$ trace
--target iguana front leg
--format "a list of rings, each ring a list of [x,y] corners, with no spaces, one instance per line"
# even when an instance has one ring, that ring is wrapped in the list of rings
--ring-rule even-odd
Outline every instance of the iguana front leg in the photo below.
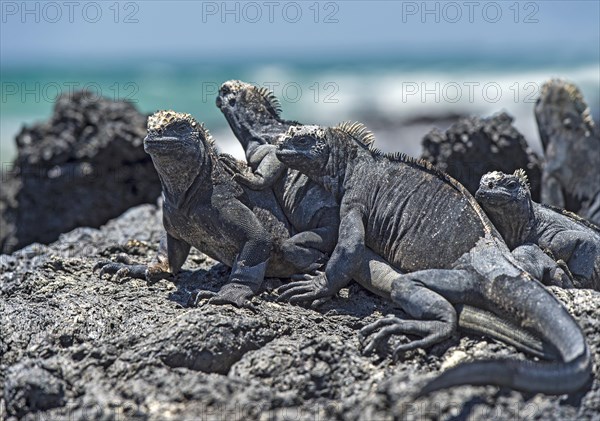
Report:
[[[233,179],[237,182],[242,184],[254,190],[263,190],[272,186],[275,182],[281,178],[287,167],[277,159],[275,152],[276,148],[272,145],[265,145],[261,147],[272,147],[272,149],[266,154],[257,168],[253,173],[237,173],[233,175]]]
[[[93,270],[101,269],[99,275],[101,278],[105,273],[114,274],[118,278],[129,277],[139,279],[145,279],[150,284],[169,277],[178,273],[188,256],[190,249],[190,245],[166,233],[161,239],[157,255],[149,265],[133,264],[127,255],[118,257],[118,262],[100,262],[96,264]]]
[[[359,210],[351,208],[340,221],[339,240],[326,267],[325,272],[315,276],[305,275],[303,280],[292,282],[279,288],[279,301],[287,300],[291,303],[311,303],[318,299],[332,296],[349,283],[359,268],[364,258],[365,248],[365,228],[363,218]]]
[[[249,299],[259,291],[262,284],[273,245],[269,235],[254,213],[248,208],[238,201],[228,201],[221,204],[220,209],[219,221],[223,230],[238,241],[240,248],[238,253],[234,260],[229,280],[216,294],[208,291],[200,291],[195,299],[196,304],[202,298],[210,298],[209,302],[213,304],[232,304],[238,306],[246,306]]]
[[[540,280],[544,285],[553,285],[565,288],[573,288],[573,280],[569,273],[567,268],[561,268],[557,262],[549,256],[536,244],[525,244],[514,249],[512,253],[515,258],[520,264],[522,268],[536,279]]]
[[[600,246],[595,238],[589,234],[571,230],[566,230],[560,232],[553,237],[549,247],[552,251],[555,258],[565,262],[573,277],[575,286],[579,288],[598,288],[600,284]]]

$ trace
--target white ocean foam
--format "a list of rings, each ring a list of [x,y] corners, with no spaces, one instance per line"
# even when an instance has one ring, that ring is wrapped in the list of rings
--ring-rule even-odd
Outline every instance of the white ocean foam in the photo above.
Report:
[[[348,120],[368,121],[379,120],[393,124],[387,129],[384,124],[374,130],[395,130],[416,117],[440,117],[459,114],[471,114],[487,116],[500,111],[506,111],[515,117],[515,125],[535,148],[539,150],[539,140],[533,114],[533,108],[541,86],[547,80],[554,77],[563,77],[574,82],[581,88],[594,116],[599,116],[600,84],[600,65],[538,67],[532,70],[497,71],[465,68],[444,70],[428,68],[408,70],[404,67],[385,65],[367,68],[340,67],[332,68],[299,68],[289,65],[270,64],[251,68],[241,68],[238,78],[272,88],[282,103],[284,117],[304,122],[329,125]],[[145,69],[133,77],[139,88],[136,94],[137,104],[142,111],[150,112],[160,108],[175,108],[194,113],[197,117],[210,123],[209,127],[219,131],[218,142],[225,141],[227,151],[239,157],[243,155],[231,136],[226,135],[226,123],[214,105],[214,99],[204,91],[205,80],[202,73],[180,76],[174,67],[159,64]],[[22,124],[48,118],[31,109],[32,115],[3,113],[1,139],[2,159],[11,159],[14,153],[14,139]],[[405,133],[419,133],[423,130],[411,130]],[[216,86],[223,81],[210,80]],[[406,150],[417,150],[417,146],[413,145]],[[381,140],[394,134],[386,133]]]
[[[329,125],[339,121],[367,119],[374,116],[401,124],[417,117],[429,116],[435,118],[459,114],[472,114],[486,116],[505,110],[515,118],[515,125],[526,137],[534,149],[541,151],[533,109],[543,83],[551,78],[560,77],[576,83],[581,89],[595,116],[599,114],[598,105],[600,94],[600,65],[587,65],[578,67],[554,67],[531,70],[505,72],[476,69],[471,72],[467,69],[447,71],[431,70],[398,70],[390,69],[355,72],[351,69],[344,71],[315,71],[312,75],[305,73],[301,75],[287,68],[272,66],[257,71],[255,76],[258,81],[266,81],[278,77],[280,81],[295,81],[305,87],[318,82],[322,88],[326,83],[334,83],[337,90],[334,98],[338,102],[325,102],[323,95],[318,102],[308,94],[298,102],[288,103],[282,98],[285,116],[303,121]],[[409,145],[409,149],[415,150],[415,145]],[[276,91],[276,95],[281,98],[281,94]],[[421,141],[414,138],[413,143]]]

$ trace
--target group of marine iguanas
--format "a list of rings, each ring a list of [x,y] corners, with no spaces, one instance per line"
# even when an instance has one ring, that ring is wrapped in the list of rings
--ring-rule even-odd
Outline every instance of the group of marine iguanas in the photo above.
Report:
[[[278,300],[317,306],[354,280],[365,288],[397,304],[408,318],[385,317],[359,331],[367,353],[396,334],[410,334],[421,338],[395,348],[394,354],[431,346],[451,336],[457,328],[489,335],[545,361],[490,360],[466,363],[444,371],[420,390],[420,395],[457,385],[499,385],[522,391],[558,394],[575,392],[589,384],[593,361],[584,334],[574,319],[544,285],[600,289],[600,228],[580,216],[532,202],[525,172],[485,174],[474,198],[459,182],[429,164],[401,154],[385,154],[373,147],[374,136],[360,123],[345,123],[332,127],[320,127],[282,119],[279,102],[269,90],[236,80],[222,84],[216,102],[246,153],[247,164],[218,152],[208,130],[189,114],[161,110],[149,117],[144,149],[152,158],[163,188],[163,224],[166,232],[153,263],[138,266],[125,257],[118,262],[100,262],[97,266],[103,273],[146,279],[149,283],[178,274],[192,246],[232,268],[228,282],[217,293],[199,290],[194,303],[206,300],[210,303],[244,306],[261,290],[264,277],[293,278],[278,289]],[[544,176],[552,187],[547,195],[564,206],[576,193],[565,180],[565,167],[549,165]],[[579,206],[591,220],[598,213],[600,188],[580,187]],[[597,130],[586,110],[581,110],[587,130],[569,143],[597,142],[600,149]],[[562,123],[575,127],[578,116],[568,115]],[[558,130],[556,121],[543,121],[549,132]],[[550,132],[541,139],[547,146],[555,136]],[[571,99],[579,92],[569,86]]]

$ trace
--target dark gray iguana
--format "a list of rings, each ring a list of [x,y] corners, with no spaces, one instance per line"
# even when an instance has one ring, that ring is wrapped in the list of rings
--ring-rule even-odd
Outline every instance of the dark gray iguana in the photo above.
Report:
[[[543,167],[541,199],[542,203],[571,211],[600,225],[600,131],[594,123],[587,105],[580,91],[574,84],[556,78],[544,84],[535,108],[535,114],[545,156],[545,163]]]
[[[521,247],[533,244],[538,247],[540,261],[545,255],[541,250],[549,252],[555,259],[565,263],[573,277],[574,285],[557,285],[600,289],[600,229],[588,221],[569,212],[551,208],[532,201],[526,175],[522,169],[511,175],[500,172],[492,172],[483,176],[478,190],[475,196],[498,230],[513,253]]]
[[[151,282],[168,277],[178,272],[187,258],[191,246],[232,268],[229,281],[211,302],[242,304],[258,291],[265,275],[276,277],[285,277],[319,268],[324,255],[319,250],[298,246],[298,241],[290,238],[291,229],[271,193],[263,192],[244,191],[239,185],[231,180],[231,159],[227,159],[229,166],[224,166],[208,131],[190,115],[171,111],[159,111],[148,118],[148,133],[144,141],[144,148],[151,156],[161,182],[163,191],[163,222],[166,233],[154,262],[149,265],[132,265],[127,261],[119,263],[101,262],[96,267],[101,268],[101,274],[118,272],[119,276],[145,278]]]
[[[320,237],[325,239],[322,244],[332,244],[325,249],[330,254],[333,248],[339,227],[339,207],[333,196],[320,185],[298,171],[289,169],[276,157],[276,144],[286,133],[289,127],[301,125],[295,121],[283,120],[280,115],[280,105],[273,93],[263,88],[239,81],[228,81],[221,86],[216,103],[226,117],[232,129],[245,151],[254,171],[241,176],[237,173],[235,179],[243,185],[259,190],[274,186],[284,214],[294,223],[299,224],[298,229],[313,229],[320,230]],[[556,356],[555,351],[548,346],[521,329],[490,313],[471,307],[457,305],[458,317],[458,324],[461,329],[480,334],[484,334],[511,344],[519,349],[547,359]],[[388,281],[397,277],[400,273],[367,247],[360,271],[354,274],[354,279],[365,288],[385,298],[390,298],[391,285]],[[311,219],[312,214],[320,215],[324,203],[326,207],[327,218]],[[366,351],[372,350],[375,346],[367,346]],[[398,348],[396,354],[402,350]]]
[[[391,287],[391,299],[416,320],[383,319],[362,329],[367,335],[382,327],[376,338],[382,340],[394,334],[412,334],[424,337],[412,344],[424,347],[448,337],[456,328],[456,313],[452,304],[467,304],[490,311],[540,335],[555,347],[561,357],[551,363],[524,362],[511,360],[478,362],[460,365],[444,372],[421,390],[422,394],[459,384],[491,384],[505,386],[523,391],[559,394],[577,391],[589,382],[592,366],[591,354],[582,331],[567,311],[545,287],[520,268],[501,237],[473,197],[457,181],[428,165],[402,155],[385,155],[372,148],[373,137],[359,124],[344,124],[333,128],[321,128],[317,126],[291,127],[277,152],[277,157],[288,166],[303,172],[332,192],[341,205],[339,239],[324,273],[282,286],[280,299],[295,302],[310,302],[336,293],[360,271],[368,247],[404,274],[385,280]]]

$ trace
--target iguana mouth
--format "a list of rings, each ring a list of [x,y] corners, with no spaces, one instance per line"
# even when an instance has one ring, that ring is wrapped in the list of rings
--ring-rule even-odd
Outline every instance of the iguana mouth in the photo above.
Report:
[[[146,136],[144,139],[144,150],[149,153],[152,151],[180,149],[182,146],[179,138],[168,136]]]
[[[292,150],[278,149],[276,151],[276,155],[279,160],[294,169],[294,164],[302,161],[303,156],[297,152]]]
[[[278,149],[276,152],[277,158],[282,157],[286,158],[296,156],[297,154],[295,151],[282,149]]]
[[[477,200],[482,199],[491,204],[495,205],[509,202],[515,200],[514,196],[507,192],[498,190],[492,190],[484,189],[480,188],[476,193],[475,196]]]

